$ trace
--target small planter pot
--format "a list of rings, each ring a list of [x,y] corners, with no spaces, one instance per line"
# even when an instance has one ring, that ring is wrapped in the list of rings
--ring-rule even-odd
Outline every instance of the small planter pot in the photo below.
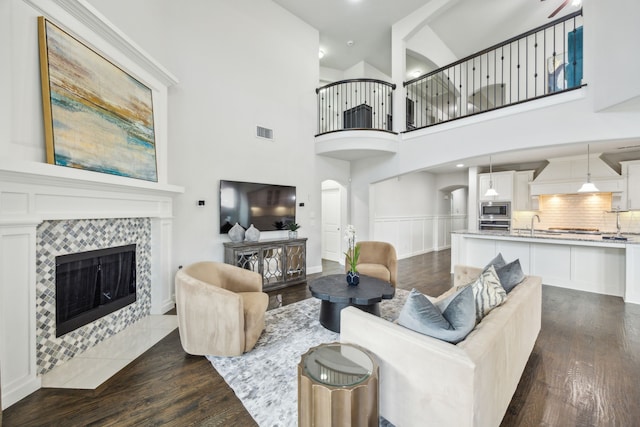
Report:
[[[289,239],[297,239],[298,235],[298,232],[296,231],[288,231],[288,235]]]
[[[346,280],[348,285],[351,286],[357,286],[359,283],[359,273],[357,272],[353,272],[349,271],[346,276]]]

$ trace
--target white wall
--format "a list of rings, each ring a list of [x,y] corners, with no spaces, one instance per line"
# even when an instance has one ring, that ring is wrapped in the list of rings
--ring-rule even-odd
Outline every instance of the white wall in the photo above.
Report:
[[[466,185],[466,176],[464,172],[438,175],[427,172],[415,172],[372,184],[369,191],[371,217],[369,227],[370,235],[359,235],[360,241],[369,239],[389,242],[394,245],[400,259],[436,250],[444,249],[450,246],[450,230],[465,228],[466,218],[466,198],[466,187],[455,192],[455,200],[452,200],[454,188]],[[457,215],[451,212],[452,201],[459,211]]]
[[[187,3],[168,0],[91,0],[92,4],[129,36],[176,75],[181,82],[169,92],[169,174],[171,183],[184,186],[186,192],[177,198],[174,207],[174,271],[178,266],[201,260],[223,260],[223,242],[229,239],[218,232],[219,202],[219,180],[224,179],[296,185],[298,201],[306,205],[298,208],[296,221],[302,225],[299,235],[307,238],[307,266],[310,272],[320,269],[320,221],[314,221],[320,214],[320,184],[318,164],[333,164],[315,159],[313,140],[316,126],[315,95],[313,91],[319,82],[318,60],[319,32],[273,3],[256,0],[227,1],[191,0]],[[269,141],[254,137],[256,124],[273,129],[275,140]],[[261,238],[284,237],[283,232],[263,232]],[[197,207],[196,200],[205,200],[205,207]]]
[[[454,190],[468,185],[468,178],[465,170],[453,173],[444,173],[435,175],[436,181],[436,187],[440,192],[437,202],[437,212],[441,214],[457,214],[451,210],[451,199],[444,199],[444,195],[448,195]],[[459,214],[466,215],[466,210],[460,210]]]
[[[637,112],[640,104],[640,58],[636,53],[638,49],[637,43],[640,38],[640,27],[637,23],[640,12],[640,2],[636,0],[619,0],[611,1],[585,0],[585,7],[592,9],[590,13],[585,8],[585,48],[590,44],[594,46],[592,51],[597,59],[593,64],[595,74],[599,77],[594,87],[596,111],[611,107],[622,108],[634,107]],[[588,59],[585,52],[585,62]]]
[[[0,101],[7,109],[7,116],[9,121],[4,138],[0,142],[2,150],[0,155],[4,156],[11,152],[13,158],[20,160],[46,162],[44,137],[38,54],[37,12],[19,0],[3,1],[4,7],[8,9],[8,15],[1,14],[2,18],[7,20],[6,25],[2,25],[5,37],[0,38],[0,42],[7,51],[7,55],[2,67],[8,76],[6,80],[10,85],[6,93],[10,96],[0,96]]]
[[[375,200],[373,204],[372,217],[377,218],[395,216],[407,216],[432,215],[436,213],[436,181],[434,175],[426,172],[418,172],[392,178],[381,182],[376,183],[371,186],[371,193]]]
[[[11,71],[10,64],[13,62],[4,60],[0,64],[0,94],[4,94],[0,98],[0,149],[3,152],[8,152],[11,137],[12,121],[11,109],[12,89]],[[11,45],[12,40],[11,27],[11,15],[12,2],[6,1],[0,1],[0,58],[11,58],[11,54],[12,50]]]
[[[455,55],[429,26],[425,25],[416,33],[406,40],[406,48],[419,53],[433,62],[439,67],[443,67],[454,62],[459,59]]]
[[[320,84],[323,85],[342,80],[368,78],[381,80],[387,82],[391,82],[391,77],[364,61],[360,61],[360,62],[345,70],[340,70],[327,67],[320,67]]]
[[[320,72],[320,80],[319,85],[323,86],[330,83],[342,80],[344,79],[344,74],[343,70],[339,70],[334,68],[324,67],[320,67],[319,74]]]
[[[368,78],[382,80],[388,82],[392,79],[387,75],[373,66],[369,64],[364,61],[360,61],[360,62],[349,68],[344,71],[343,75],[343,79],[353,79]]]

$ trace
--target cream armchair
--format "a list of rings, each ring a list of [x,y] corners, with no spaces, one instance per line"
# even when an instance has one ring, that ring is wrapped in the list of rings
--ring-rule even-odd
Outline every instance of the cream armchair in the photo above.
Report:
[[[360,246],[360,253],[357,266],[357,269],[360,274],[371,276],[390,282],[395,288],[397,275],[397,258],[394,246],[390,243],[378,241],[363,241],[356,244]],[[345,271],[348,271],[348,262],[345,262]]]
[[[257,273],[231,265],[214,262],[200,262],[184,267],[178,271],[175,278],[176,292],[176,301],[180,339],[183,348],[188,354],[199,355],[236,356],[252,349],[264,329],[264,317],[268,304],[268,295],[262,292],[262,277]]]

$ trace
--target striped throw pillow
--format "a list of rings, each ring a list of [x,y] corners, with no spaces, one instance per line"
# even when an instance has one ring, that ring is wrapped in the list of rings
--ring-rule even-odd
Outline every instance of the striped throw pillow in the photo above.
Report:
[[[506,300],[507,295],[501,284],[493,265],[492,265],[484,271],[472,285],[476,308],[476,318],[477,322],[481,321],[492,309],[502,304]]]

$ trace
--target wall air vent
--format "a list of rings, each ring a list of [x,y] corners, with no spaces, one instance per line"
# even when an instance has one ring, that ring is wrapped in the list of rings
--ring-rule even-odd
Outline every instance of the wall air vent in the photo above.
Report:
[[[265,127],[257,126],[256,129],[256,135],[257,137],[266,139],[273,140],[273,130]]]

